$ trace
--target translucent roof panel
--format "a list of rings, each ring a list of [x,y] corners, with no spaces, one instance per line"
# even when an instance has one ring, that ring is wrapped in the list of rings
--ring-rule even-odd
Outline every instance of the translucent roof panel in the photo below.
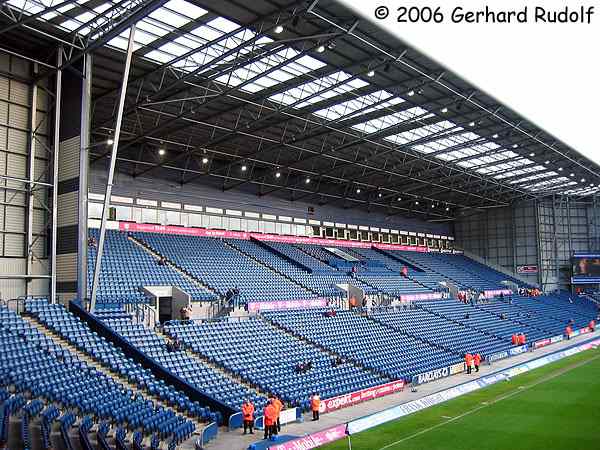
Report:
[[[405,144],[431,136],[441,134],[456,127],[455,131],[461,130],[461,128],[456,126],[453,122],[445,120],[444,121],[407,131],[387,137],[385,139],[395,144]]]
[[[556,172],[552,171],[546,171],[548,172],[541,173],[537,173],[534,175],[529,176],[510,181],[510,184],[520,184],[533,181],[542,180],[542,179],[558,175]]]
[[[222,18],[216,18],[206,24],[202,25],[146,54],[146,57],[163,63],[167,63],[178,57],[189,54],[186,58],[181,60],[173,65],[177,68],[188,71],[196,70],[202,67],[201,73],[213,67],[210,63],[227,52],[232,53],[223,59],[224,63],[230,62],[263,44],[273,42],[268,37],[262,37],[253,41],[253,45],[241,48],[238,52],[233,50],[256,37],[255,33],[248,29],[240,29],[239,25]],[[225,37],[225,35],[239,29],[238,33]],[[216,41],[211,44],[207,45],[211,41]]]
[[[480,139],[480,136],[471,132],[467,132],[449,137],[445,137],[421,144],[414,145],[412,148],[419,152],[428,154],[429,153],[440,152],[454,146],[463,144]],[[457,157],[446,158],[449,159],[457,159]],[[461,131],[460,127],[455,131]],[[474,152],[471,154],[475,154],[478,152]]]
[[[412,107],[412,108],[374,119],[368,121],[360,124],[354,125],[352,128],[367,134],[371,134],[412,120],[425,118],[423,117],[429,114],[429,112],[421,107]]]
[[[230,86],[237,86],[253,78],[258,77],[254,82],[246,84],[242,89],[251,92],[257,92],[265,88],[273,86],[325,66],[325,63],[309,56],[303,56],[292,62],[262,77],[260,75],[276,66],[284,64],[288,60],[297,56],[299,52],[291,48],[285,48],[274,54],[247,65],[215,79]]]
[[[316,103],[323,100],[343,94],[368,85],[369,84],[357,78],[351,79],[352,75],[342,71],[338,71],[330,75],[313,80],[288,90],[274,95],[268,98],[274,101],[286,105],[296,104],[295,107],[300,108]],[[345,79],[349,81],[344,83]],[[308,100],[302,101],[304,99]]]
[[[395,95],[384,90],[380,90],[373,93],[356,97],[350,100],[342,102],[324,109],[319,110],[314,113],[318,116],[328,120],[335,120],[341,117],[349,118],[364,114],[379,109],[395,105],[403,102],[404,100],[393,96]],[[370,108],[369,105],[377,105]]]

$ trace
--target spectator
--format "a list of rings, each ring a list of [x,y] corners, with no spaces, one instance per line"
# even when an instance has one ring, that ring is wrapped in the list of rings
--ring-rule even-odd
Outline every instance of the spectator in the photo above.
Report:
[[[476,353],[473,358],[474,362],[475,371],[478,372],[479,372],[479,368],[481,361],[481,355],[478,353]]]
[[[313,394],[310,400],[313,419],[311,420],[316,421],[320,420],[319,419],[319,415],[320,405],[321,403],[320,398],[317,393],[313,393]]]
[[[174,335],[173,340],[172,347],[172,351],[175,352],[180,351],[181,349],[182,344],[177,335]]]
[[[403,268],[401,270],[401,276],[405,277],[403,278],[408,278],[408,270],[407,266],[403,266]]]
[[[569,339],[571,338],[572,329],[570,325],[567,325],[565,329],[565,334],[568,340]]]
[[[188,305],[181,308],[180,311],[181,320],[184,322],[189,322],[191,319],[192,309],[192,305]]]
[[[274,430],[276,422],[276,410],[270,399],[266,405],[263,412],[264,418],[264,439],[271,439],[274,434]]]
[[[589,323],[589,325],[588,325],[591,331],[593,332],[595,331],[595,327],[596,323],[595,320],[592,319]]]
[[[253,430],[254,420],[254,406],[252,402],[247,399],[245,399],[242,405],[243,423],[244,433],[242,433],[246,436],[248,429],[250,434],[254,434]]]

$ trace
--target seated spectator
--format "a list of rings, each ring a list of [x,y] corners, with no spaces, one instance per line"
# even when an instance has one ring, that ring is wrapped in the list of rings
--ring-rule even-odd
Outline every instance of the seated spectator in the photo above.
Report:
[[[166,264],[166,258],[163,256],[161,256],[158,261],[158,265],[163,266]]]
[[[188,305],[183,307],[180,309],[181,320],[185,322],[189,322],[191,319],[192,309],[192,305]]]
[[[88,240],[88,245],[95,248],[97,247],[97,243],[96,238],[92,236]]]
[[[408,270],[407,266],[403,266],[403,268],[401,270],[401,276],[406,277],[404,278],[408,278]]]

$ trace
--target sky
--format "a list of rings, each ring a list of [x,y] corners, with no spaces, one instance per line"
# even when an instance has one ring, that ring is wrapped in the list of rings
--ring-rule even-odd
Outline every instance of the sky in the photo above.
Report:
[[[600,40],[600,3],[596,0],[541,0],[535,1],[491,0],[339,0],[369,20],[373,21],[442,64],[587,157],[600,164],[600,146],[597,132],[600,125],[600,58],[598,47]],[[467,10],[481,10],[487,5],[494,10],[522,10],[523,6],[528,6],[528,23],[494,24],[453,23],[451,19],[453,10],[458,6]],[[537,6],[550,10],[579,11],[580,7],[595,6],[590,23],[534,23],[534,11]],[[397,23],[399,6],[440,7],[444,17],[444,23]],[[391,15],[385,20],[375,20],[375,8],[379,6],[388,6]]]

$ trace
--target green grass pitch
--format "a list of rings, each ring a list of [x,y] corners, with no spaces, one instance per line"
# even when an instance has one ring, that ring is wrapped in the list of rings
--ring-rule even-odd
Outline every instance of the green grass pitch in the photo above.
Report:
[[[486,388],[352,436],[351,441],[351,450],[590,450],[600,449],[600,349],[593,349],[575,355]],[[344,439],[320,448],[327,450],[350,449],[348,440]]]

